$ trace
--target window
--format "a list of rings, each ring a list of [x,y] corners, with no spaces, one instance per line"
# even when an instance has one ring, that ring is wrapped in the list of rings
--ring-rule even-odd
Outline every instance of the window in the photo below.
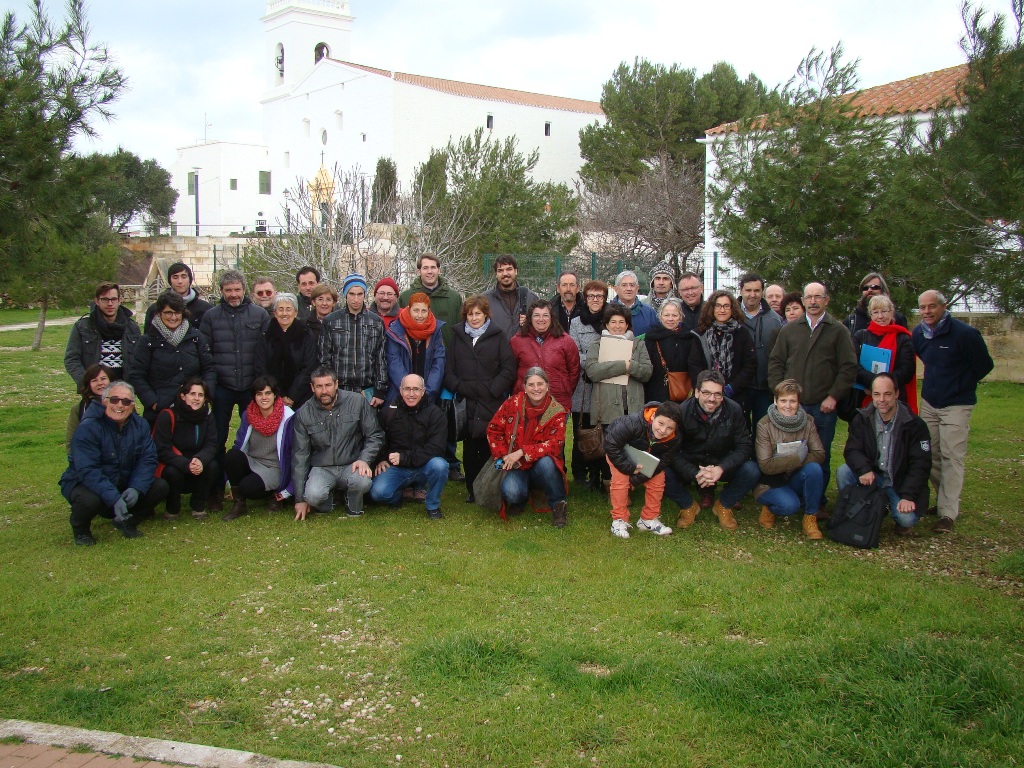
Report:
[[[233,191],[237,191],[237,180],[236,178],[232,178],[230,179],[229,180],[229,190]]]
[[[196,193],[196,172],[190,171],[187,175],[187,196],[194,196]]]
[[[322,58],[331,56],[329,46],[325,43],[321,42],[316,45],[314,51],[314,63],[319,62]]]
[[[311,134],[311,124],[309,118],[303,118],[303,130],[305,138],[309,138]]]
[[[544,127],[544,134],[547,138],[551,136],[551,123],[549,122],[545,122]]]
[[[277,83],[279,84],[283,81],[284,73],[284,49],[283,44],[279,43],[276,46],[274,64],[277,75]]]
[[[264,195],[271,195],[271,171],[259,171],[259,194]]]
[[[321,133],[321,141],[322,145],[326,145],[328,140],[328,138],[326,129],[323,129]]]
[[[494,125],[494,119],[492,114],[488,114],[486,118],[486,128],[489,130],[493,129]]]
[[[286,150],[283,154],[283,163],[285,168],[290,168],[290,152]]]
[[[343,112],[339,110],[335,111],[336,122],[336,126],[338,130],[343,130]]]
[[[361,139],[364,144],[367,140],[367,134],[365,133],[361,133]]]

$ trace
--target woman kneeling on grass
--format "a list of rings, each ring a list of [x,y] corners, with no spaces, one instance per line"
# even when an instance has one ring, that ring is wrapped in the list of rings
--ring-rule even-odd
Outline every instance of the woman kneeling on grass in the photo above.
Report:
[[[620,417],[611,423],[605,433],[606,458],[611,470],[610,498],[612,520],[611,532],[614,536],[625,539],[630,538],[629,490],[639,485],[645,485],[645,501],[637,528],[658,535],[669,535],[673,530],[660,522],[660,509],[665,487],[664,467],[673,457],[682,443],[677,428],[683,418],[678,404],[668,401],[663,403],[649,403],[639,412]],[[637,463],[626,451],[627,445],[660,459],[654,473],[648,478]]]
[[[513,395],[504,402],[487,426],[487,437],[492,458],[500,461],[505,474],[501,481],[502,518],[521,514],[525,508],[531,487],[540,488],[545,494],[552,513],[552,524],[563,528],[567,523],[566,479],[563,454],[565,439],[567,411],[551,396],[547,373],[540,367],[531,367],[526,372],[523,382],[524,390]]]
[[[759,421],[756,429],[755,456],[762,473],[760,483],[754,490],[754,498],[762,505],[759,522],[765,529],[773,527],[776,515],[786,516],[796,514],[804,503],[803,529],[808,538],[816,540],[823,538],[817,526],[816,516],[820,505],[823,482],[821,463],[825,457],[825,452],[812,420],[800,405],[801,386],[795,379],[784,379],[774,389],[774,404],[770,405],[766,416]]]
[[[74,432],[80,423],[87,408],[92,402],[101,402],[103,392],[111,382],[111,369],[104,365],[97,363],[85,368],[82,383],[77,390],[82,399],[71,408],[66,428],[66,449],[70,453],[71,443]]]
[[[252,385],[253,399],[242,416],[233,448],[225,455],[225,472],[232,488],[233,506],[223,519],[233,520],[247,513],[247,499],[261,499],[270,497],[269,508],[273,511],[281,510],[281,500],[291,496],[291,459],[292,433],[290,422],[295,412],[284,403],[277,381],[271,376],[257,376]]]
[[[217,448],[217,435],[215,422],[209,407],[210,397],[208,386],[201,377],[191,376],[183,383],[173,404],[157,415],[153,435],[159,463],[157,475],[165,479],[169,487],[163,519],[176,520],[180,512],[182,493],[190,493],[191,516],[197,520],[207,519],[206,505],[212,483],[220,476],[221,470],[215,459]]]

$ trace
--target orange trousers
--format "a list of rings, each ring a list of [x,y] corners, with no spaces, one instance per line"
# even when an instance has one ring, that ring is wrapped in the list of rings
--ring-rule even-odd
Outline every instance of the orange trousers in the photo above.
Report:
[[[612,520],[623,520],[628,522],[630,518],[629,503],[630,482],[629,476],[619,471],[606,456],[611,472],[611,476],[609,493],[610,499]],[[645,520],[651,520],[659,517],[665,485],[665,472],[659,472],[642,486],[645,490],[645,500],[640,517]]]

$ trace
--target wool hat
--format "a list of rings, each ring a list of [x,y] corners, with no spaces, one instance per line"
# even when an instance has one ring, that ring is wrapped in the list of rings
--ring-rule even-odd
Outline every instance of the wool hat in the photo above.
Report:
[[[377,282],[374,288],[374,295],[381,286],[389,286],[394,290],[397,295],[401,292],[396,281],[390,277],[385,277]]]
[[[663,260],[653,267],[654,268],[649,272],[652,287],[654,279],[657,275],[664,275],[670,278],[674,283],[675,277],[675,272],[672,267],[672,266],[667,260]]]
[[[190,267],[183,262],[177,262],[169,266],[167,273],[168,283],[172,275],[174,275],[184,271],[188,273],[190,286],[194,281],[193,273]]]
[[[350,273],[344,278],[343,285],[342,295],[346,296],[351,289],[355,287],[362,287],[366,292],[367,288],[367,284],[365,279],[361,274],[355,273]]]

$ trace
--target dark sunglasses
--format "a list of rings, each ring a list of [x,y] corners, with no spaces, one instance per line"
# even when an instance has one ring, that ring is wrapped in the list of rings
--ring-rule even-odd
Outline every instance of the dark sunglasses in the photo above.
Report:
[[[115,396],[112,396],[107,399],[110,404],[117,405],[132,406],[134,401],[130,398],[123,398]]]
[[[862,286],[861,289],[862,292],[873,291],[882,291],[882,286],[878,284],[872,284],[870,285]]]

